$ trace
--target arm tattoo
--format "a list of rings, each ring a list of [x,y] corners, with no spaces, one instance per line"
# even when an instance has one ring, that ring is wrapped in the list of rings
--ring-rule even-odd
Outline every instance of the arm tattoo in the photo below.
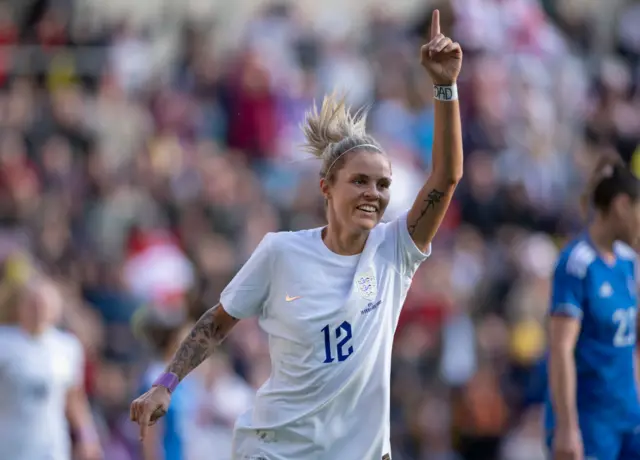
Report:
[[[427,211],[434,208],[441,200],[444,197],[445,193],[437,190],[438,189],[434,189],[428,193],[427,197],[424,201],[424,205],[419,215],[415,221],[408,226],[409,234],[413,236],[416,230],[418,224],[421,219],[426,215]]]
[[[218,305],[205,312],[197,322],[186,339],[183,340],[166,371],[176,374],[181,381],[185,377],[211,355],[215,346],[219,345],[235,322],[231,317],[225,318],[225,312]],[[230,322],[231,319],[231,324],[224,324]]]

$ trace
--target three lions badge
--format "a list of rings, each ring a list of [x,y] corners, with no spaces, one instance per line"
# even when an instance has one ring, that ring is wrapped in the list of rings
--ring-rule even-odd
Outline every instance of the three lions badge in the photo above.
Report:
[[[368,271],[363,274],[356,276],[355,284],[359,294],[365,299],[369,301],[375,300],[377,296],[377,281],[375,275],[372,271]]]

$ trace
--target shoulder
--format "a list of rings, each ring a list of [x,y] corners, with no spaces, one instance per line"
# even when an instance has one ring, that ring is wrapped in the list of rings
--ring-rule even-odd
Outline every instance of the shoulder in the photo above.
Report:
[[[0,325],[0,356],[14,356],[15,354],[14,350],[20,347],[23,342],[24,344],[24,336],[21,331],[18,327],[5,325]]]
[[[246,262],[248,263],[252,261],[258,261],[265,262],[271,260],[272,255],[284,246],[286,245],[286,237],[284,236],[287,232],[269,232],[264,235],[257,246],[253,250],[250,254],[249,260]]]
[[[591,265],[597,258],[597,254],[593,248],[586,241],[578,239],[569,244],[561,253],[558,263],[556,274],[562,273],[567,274],[580,279],[585,278]]]
[[[634,249],[630,246],[620,241],[616,241],[614,244],[614,251],[617,257],[622,259],[631,261],[635,262],[637,258],[637,254]]]
[[[630,246],[620,241],[614,242],[614,251],[617,257],[623,264],[626,269],[628,275],[629,275],[635,279],[637,275],[636,273],[637,269],[637,259],[638,257],[636,251]]]
[[[286,254],[290,257],[295,254],[300,252],[307,254],[312,251],[317,247],[314,242],[322,228],[309,229],[297,231],[285,231],[269,233],[264,237],[262,245],[264,245],[266,250],[273,254]]]
[[[60,329],[54,329],[49,332],[49,338],[52,346],[63,349],[74,356],[81,358],[83,355],[83,348],[81,342],[74,334]]]
[[[305,244],[312,240],[316,234],[321,229],[315,228],[314,229],[310,229],[295,231],[288,231],[270,232],[266,234],[260,244],[270,250],[277,250],[289,246],[299,244]]]
[[[24,336],[21,330],[18,326],[8,325],[0,325],[0,340],[4,343],[13,342],[19,340]]]

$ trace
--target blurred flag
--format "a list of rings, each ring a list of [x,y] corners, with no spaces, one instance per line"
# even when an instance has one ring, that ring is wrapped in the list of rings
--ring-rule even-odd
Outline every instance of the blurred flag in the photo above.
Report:
[[[162,230],[135,230],[129,242],[124,270],[125,279],[133,294],[145,301],[151,303],[158,308],[171,311],[182,309],[188,292],[194,284],[194,270],[191,263],[173,236]]]

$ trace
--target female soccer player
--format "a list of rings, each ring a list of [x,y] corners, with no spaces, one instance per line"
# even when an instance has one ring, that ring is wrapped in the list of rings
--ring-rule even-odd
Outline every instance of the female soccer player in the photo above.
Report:
[[[38,274],[33,274],[19,280],[5,280],[0,289],[0,459],[40,459],[63,460],[73,458],[84,460],[97,460],[104,458],[84,388],[83,367],[84,354],[81,345],[75,337],[56,328],[63,306],[63,298],[54,283]],[[11,259],[5,267],[12,265],[22,265],[22,261]],[[69,434],[71,430],[76,437],[73,446]]]
[[[636,389],[635,371],[637,288],[635,277],[636,254],[632,248],[637,242],[640,229],[640,181],[617,159],[604,158],[596,170],[588,196],[595,215],[587,231],[568,245],[561,255],[554,275],[551,307],[549,373],[551,390],[546,412],[546,425],[549,443],[555,460],[575,459],[620,460],[640,459],[640,406]]]
[[[178,382],[210,355],[213,346],[220,343],[239,319],[258,315],[262,329],[268,334],[272,369],[271,376],[258,392],[254,408],[236,422],[233,459],[278,460],[390,459],[389,424],[391,346],[399,313],[416,269],[429,254],[431,242],[445,214],[463,169],[462,141],[456,82],[462,63],[461,47],[440,33],[439,12],[433,12],[430,42],[421,48],[421,62],[434,82],[435,126],[432,172],[409,212],[389,223],[379,223],[390,198],[391,168],[389,159],[378,143],[365,132],[365,115],[351,116],[343,101],[325,98],[319,113],[314,109],[306,117],[304,128],[309,150],[322,160],[320,188],[326,202],[328,225],[323,228],[266,235],[258,248],[221,295],[220,303],[203,315],[153,388],[131,404],[131,418],[140,425],[143,439],[149,426],[167,411],[171,395]]]

